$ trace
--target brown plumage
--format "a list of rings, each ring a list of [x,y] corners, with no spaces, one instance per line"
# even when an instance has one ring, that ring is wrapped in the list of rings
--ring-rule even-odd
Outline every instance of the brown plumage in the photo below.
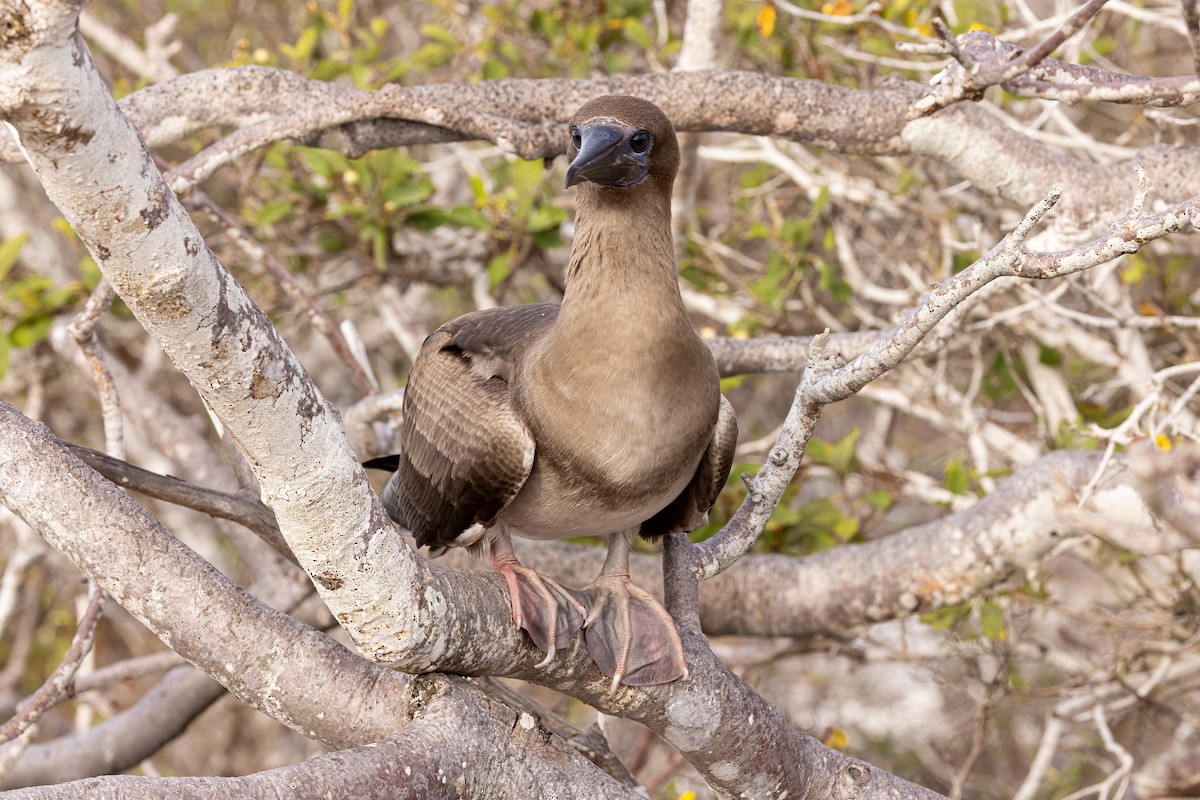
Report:
[[[669,121],[656,106],[634,97],[610,96],[588,102],[572,117],[567,186],[579,184],[575,235],[562,304],[498,308],[465,315],[442,326],[427,339],[413,367],[406,392],[397,470],[383,494],[390,515],[436,553],[449,546],[490,546],[493,565],[508,581],[515,619],[551,657],[583,625],[591,654],[613,681],[641,685],[666,682],[687,675],[681,644],[671,619],[654,597],[628,580],[628,550],[634,534],[652,537],[699,527],[728,476],[736,435],[735,414],[719,392],[718,372],[710,352],[691,327],[680,296],[670,223],[671,188],[680,162],[677,141]],[[609,557],[599,578],[586,589],[587,613],[579,595],[520,565],[511,551],[510,534],[538,540],[581,535],[610,535]]]

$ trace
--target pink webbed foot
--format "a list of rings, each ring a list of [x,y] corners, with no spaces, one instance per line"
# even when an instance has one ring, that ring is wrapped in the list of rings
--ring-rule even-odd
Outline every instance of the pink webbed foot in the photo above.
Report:
[[[585,639],[590,653],[602,672],[612,679],[611,691],[615,691],[618,685],[645,686],[668,683],[688,676],[681,639],[673,620],[665,609],[651,593],[631,581],[627,576],[602,574],[588,589],[593,598],[588,614],[584,621]]]
[[[519,563],[511,549],[511,543],[498,540],[493,544],[492,565],[494,570],[504,576],[511,596],[513,619],[517,626],[528,633],[537,647],[546,653],[546,658],[536,666],[542,667],[550,663],[559,647],[565,645],[582,628],[585,611],[577,593]]]
[[[631,581],[629,575],[629,554],[637,528],[610,535],[606,561],[598,578],[586,588],[592,603],[584,621],[585,639],[590,653],[601,671],[612,679],[610,693],[620,685],[645,686],[667,683],[686,677],[688,673],[680,636],[672,618],[659,601],[649,592]]]

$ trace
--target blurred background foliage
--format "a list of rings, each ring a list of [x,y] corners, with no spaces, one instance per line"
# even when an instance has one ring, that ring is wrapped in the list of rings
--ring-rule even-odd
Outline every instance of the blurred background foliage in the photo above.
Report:
[[[1040,717],[1054,696],[1100,670],[1139,665],[1120,611],[1130,609],[1184,635],[1195,623],[1195,588],[1182,576],[1174,598],[1155,605],[1128,587],[1143,579],[1144,558],[1109,544],[1085,559],[1020,578],[986,598],[941,608],[912,624],[850,635],[844,641],[717,643],[747,678],[815,736],[931,786],[976,798],[1011,794],[1032,756]],[[260,241],[334,317],[353,321],[384,390],[403,386],[410,361],[401,333],[422,335],[442,321],[478,306],[557,299],[571,238],[572,192],[562,190],[563,163],[524,162],[481,142],[372,152],[359,159],[285,142],[247,156],[208,179],[203,189]],[[793,335],[887,327],[932,283],[963,269],[998,240],[1021,214],[927,158],[867,159],[728,133],[685,137],[690,163],[680,180],[678,252],[687,301],[705,335]],[[1068,335],[1044,335],[1027,323],[988,324],[981,313],[965,333],[880,382],[882,389],[906,394],[906,414],[875,395],[828,408],[802,468],[756,550],[797,557],[876,538],[939,516],[989,491],[1015,467],[1002,453],[971,453],[967,437],[982,423],[996,424],[1037,450],[1103,448],[1106,434],[1127,419],[1135,402],[1116,361],[1101,362]],[[223,66],[270,65],[355,87],[518,78],[579,77],[670,69],[679,55],[686,4],[680,0],[242,2],[238,0],[103,0],[88,5],[96,20],[136,40],[166,13],[178,15],[175,67],[184,72]],[[896,43],[930,35],[937,14],[957,33],[980,27],[1030,42],[1019,0],[888,1],[866,9],[862,0],[796,4],[737,0],[725,4],[720,66],[866,88],[899,77],[925,82],[943,63],[897,51]],[[79,310],[100,274],[60,217],[35,257],[27,233],[6,228],[0,246],[0,386],[8,397],[44,397],[44,417],[61,437],[102,448],[96,403],[80,377],[57,359],[48,341],[54,321]],[[1050,108],[992,91],[987,101],[1014,124],[1079,159],[1106,161],[1150,143],[1196,142],[1198,128],[1160,124],[1134,107]],[[195,726],[204,734],[184,737],[142,768],[164,774],[243,773],[319,752],[319,747],[228,701]],[[342,365],[273,278],[198,214],[209,243],[276,323],[326,395],[344,409],[359,398]],[[1114,267],[1123,295],[1109,302],[1144,316],[1196,314],[1200,296],[1195,245],[1172,242],[1124,259]],[[727,378],[742,432],[737,465],[699,540],[719,528],[745,496],[741,475],[757,469],[791,400],[796,374]],[[1185,72],[1192,62],[1184,38],[1130,15],[1110,14],[1095,20],[1074,52],[1080,61],[1154,76]],[[71,639],[76,579],[49,560],[37,573],[37,606],[25,611],[36,630],[14,687],[27,693],[51,670]],[[204,422],[199,402],[118,302],[102,326],[106,346],[178,408]],[[632,724],[618,728],[617,747],[657,798],[707,792],[669,751]],[[1078,743],[1040,797],[1062,797],[1105,773],[1105,750],[1095,738]],[[1196,336],[1165,326],[1143,334],[1155,369],[1198,359]],[[158,645],[117,612],[102,625],[101,662]],[[1075,405],[1058,417],[1047,414],[1030,369],[1053,369]],[[1168,742],[1171,711],[1158,707],[1113,724],[1145,733],[1148,748]],[[92,47],[118,98],[149,80]],[[212,130],[162,150],[163,161],[177,164],[225,133]],[[1064,644],[1062,626],[1047,622],[1051,605],[1098,639]],[[997,314],[1028,299],[1011,287],[986,301]],[[74,725],[70,705],[43,727],[48,737]],[[1073,606],[1050,589],[1067,573],[1080,600]],[[137,695],[132,688],[91,711],[103,718]],[[199,517],[183,516],[192,536],[220,539]],[[28,199],[30,220],[55,214],[43,200]],[[1075,660],[1042,661],[1051,646],[1068,649]],[[239,569],[235,552],[217,545],[227,570]],[[1040,17],[1062,10],[1062,4],[1030,3]],[[579,704],[558,697],[559,710],[583,718]],[[29,178],[11,178],[30,199],[38,195]],[[1102,314],[1083,287],[1078,308]],[[12,657],[12,642],[2,639],[0,665]],[[1167,4],[1147,3],[1166,19]]]

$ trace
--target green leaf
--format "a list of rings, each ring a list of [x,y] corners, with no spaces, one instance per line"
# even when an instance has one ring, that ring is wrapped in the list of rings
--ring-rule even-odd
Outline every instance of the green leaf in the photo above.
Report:
[[[477,205],[483,205],[487,203],[488,199],[488,195],[481,176],[473,173],[469,178],[469,184],[474,199]]]
[[[517,159],[510,164],[510,179],[513,187],[521,196],[529,196],[540,187],[544,174],[544,163],[542,159],[529,160]]]
[[[508,77],[509,71],[507,67],[501,62],[492,58],[486,58],[483,64],[482,77],[486,80],[494,80]]]
[[[813,203],[810,213],[807,215],[810,220],[815,220],[820,216],[827,206],[829,202],[831,194],[828,186],[823,186],[820,190],[817,197]]]
[[[623,25],[625,36],[635,44],[645,50],[650,50],[653,46],[653,42],[649,34],[646,30],[636,18],[630,17],[625,19]]]
[[[449,46],[439,43],[430,43],[421,47],[412,57],[414,64],[423,69],[432,69],[448,63],[454,56],[454,50]]]
[[[565,246],[565,242],[560,235],[557,228],[533,234],[532,238],[538,247],[544,249],[551,249]]]
[[[421,208],[408,213],[405,219],[405,224],[422,231],[430,231],[449,221],[449,214],[444,210],[437,208]]]
[[[536,233],[552,230],[557,230],[560,225],[567,217],[567,212],[563,209],[553,205],[542,205],[535,209],[529,218],[525,226],[527,232]]]
[[[381,272],[385,272],[387,268],[387,257],[390,249],[386,230],[379,229],[374,232],[372,239],[372,251],[374,261],[377,267]]]
[[[8,336],[0,334],[0,380],[4,379],[8,372],[10,364],[10,354],[11,348]]]
[[[9,333],[9,338],[13,346],[20,348],[27,347],[46,339],[54,318],[50,315],[39,315],[18,322]]]
[[[436,42],[453,47],[457,45],[457,40],[451,31],[443,27],[432,24],[424,24],[419,27],[421,35]]]
[[[986,601],[980,604],[980,622],[982,634],[988,639],[994,641],[1003,641],[1006,637],[1003,609],[993,601]]]
[[[318,40],[318,29],[314,26],[309,26],[304,29],[294,45],[280,44],[280,51],[290,59],[297,62],[307,62],[312,56]]]
[[[4,280],[8,273],[15,264],[19,255],[20,250],[29,239],[28,233],[22,233],[17,236],[0,243],[0,281]]]
[[[345,238],[336,232],[322,230],[317,233],[317,244],[323,252],[330,253],[344,251],[347,245]]]
[[[332,151],[309,148],[303,148],[299,151],[311,170],[324,178],[331,179],[342,174],[347,169],[347,161],[345,157]]]
[[[947,489],[954,494],[958,495],[962,495],[969,489],[970,481],[968,473],[965,467],[961,456],[956,456],[946,464],[945,471],[946,478],[945,483]]]
[[[84,288],[88,292],[94,291],[102,277],[102,273],[94,259],[89,254],[81,259],[78,267]]]
[[[958,622],[964,619],[971,613],[971,603],[961,603],[956,605],[946,606],[921,615],[920,619],[927,625],[938,631],[950,631],[956,626]]]
[[[428,183],[421,181],[412,181],[390,186],[385,193],[385,200],[392,204],[394,208],[406,208],[425,201],[433,194],[433,187]]]
[[[894,501],[893,495],[889,492],[881,490],[869,492],[864,498],[867,502],[880,511],[884,511],[891,507]]]
[[[956,252],[952,254],[952,271],[956,274],[966,269],[976,262],[979,258],[979,254],[973,251],[968,251],[964,252]]]
[[[861,434],[861,429],[854,429],[841,440],[835,443],[830,443],[814,438],[809,441],[805,452],[816,462],[830,467],[841,477],[846,477],[856,468],[856,443]]]
[[[39,275],[31,275],[12,281],[9,285],[5,293],[8,298],[15,300],[27,307],[36,307],[42,294],[51,289],[54,285],[53,279],[47,276]]]
[[[409,212],[405,220],[406,224],[418,229],[426,231],[431,230],[443,224],[450,224],[485,230],[492,228],[486,216],[473,207],[459,205],[448,210],[435,207],[420,208]]]
[[[293,210],[293,204],[291,200],[284,199],[267,202],[255,215],[254,218],[257,225],[262,226],[268,226],[288,216]]]
[[[1004,354],[998,352],[989,365],[983,376],[983,393],[991,400],[1002,400],[1017,391],[1017,384],[1012,372],[1009,362],[1005,359]]]
[[[487,271],[490,288],[494,289],[509,275],[511,268],[513,258],[515,254],[515,248],[511,248],[493,258],[488,262]]]
[[[833,531],[845,541],[849,541],[855,537],[860,531],[861,525],[860,521],[855,517],[846,515],[841,517],[833,523]]]

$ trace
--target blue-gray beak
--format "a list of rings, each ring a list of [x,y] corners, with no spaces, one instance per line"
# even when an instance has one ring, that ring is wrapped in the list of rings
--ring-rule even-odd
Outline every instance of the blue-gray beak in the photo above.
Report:
[[[578,154],[568,167],[565,186],[569,187],[588,180],[600,186],[623,187],[638,183],[648,175],[649,151],[638,153],[631,148],[630,139],[637,131],[631,127],[609,120],[595,120],[578,125],[578,130],[581,139]]]

